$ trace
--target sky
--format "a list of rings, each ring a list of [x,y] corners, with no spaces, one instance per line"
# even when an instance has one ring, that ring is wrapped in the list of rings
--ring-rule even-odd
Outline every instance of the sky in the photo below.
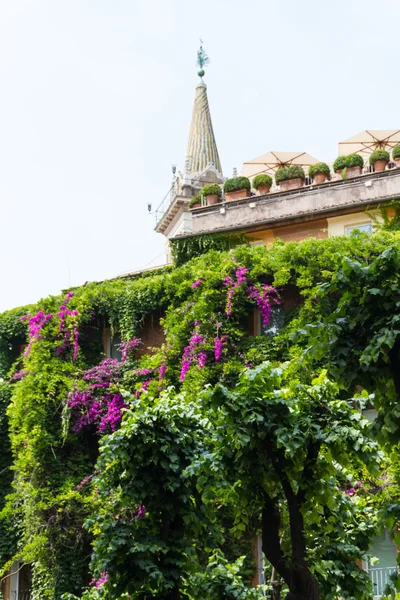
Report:
[[[155,209],[171,187],[171,164],[183,169],[197,74],[196,57],[200,37],[210,59],[205,78],[216,139],[225,176],[231,176],[234,166],[240,170],[243,162],[269,151],[306,151],[326,163],[337,158],[337,143],[365,129],[400,129],[400,80],[398,76],[400,1],[388,0],[382,3],[370,0],[285,0],[201,0],[0,0],[0,311],[30,303],[69,287],[111,277],[164,262],[165,238],[154,231],[155,217],[148,212],[148,202]]]

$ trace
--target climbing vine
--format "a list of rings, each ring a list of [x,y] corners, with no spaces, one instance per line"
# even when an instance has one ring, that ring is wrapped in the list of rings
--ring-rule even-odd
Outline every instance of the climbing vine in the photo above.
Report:
[[[362,234],[351,237],[290,243],[277,242],[270,248],[247,246],[240,236],[202,236],[174,242],[175,267],[143,276],[89,284],[25,308],[0,314],[0,434],[0,470],[5,472],[0,488],[0,559],[3,576],[16,558],[31,564],[33,576],[32,600],[61,600],[64,594],[85,598],[192,598],[193,589],[210,598],[255,598],[257,593],[248,588],[251,555],[250,538],[261,530],[261,497],[250,498],[231,477],[233,454],[217,458],[220,413],[203,391],[221,385],[228,403],[243,372],[250,369],[256,382],[259,365],[288,363],[285,373],[292,397],[279,379],[280,399],[272,394],[278,414],[286,393],[309,427],[307,405],[296,405],[295,396],[306,385],[315,392],[315,376],[328,370],[338,383],[327,383],[312,410],[325,405],[330,412],[355,392],[322,353],[306,352],[312,329],[327,323],[338,307],[338,275],[343,267],[343,258],[365,265],[372,264],[390,247],[400,253],[397,233],[384,232],[370,238]],[[306,544],[314,536],[307,559],[313,562],[312,574],[328,599],[338,588],[343,595],[368,598],[368,580],[348,566],[367,556],[368,541],[379,527],[378,513],[389,485],[397,498],[398,469],[389,461],[370,460],[380,472],[369,473],[368,461],[354,457],[341,466],[340,476],[329,462],[330,484],[338,504],[331,507],[325,487],[314,501],[313,518],[305,523]],[[158,350],[139,341],[155,314],[160,315],[166,339]],[[105,356],[104,334],[121,336],[121,361]],[[351,551],[341,548],[332,523],[339,518],[344,522],[340,535],[350,536],[351,522],[363,524],[351,536]],[[362,423],[365,457],[376,453],[374,434]],[[282,329],[273,336],[267,331],[272,314],[284,310]],[[280,487],[271,491],[288,522]],[[318,511],[326,512],[325,543],[317,537],[324,521]],[[342,419],[353,420],[350,406],[342,404]],[[234,428],[240,424],[240,413],[227,414]],[[236,506],[246,506],[246,519],[237,519]],[[291,412],[285,435],[293,436]],[[327,442],[324,447],[325,459],[334,452]],[[250,439],[244,430],[236,432],[240,440]],[[290,542],[288,536],[282,541],[284,553]],[[384,467],[386,487],[380,484]],[[320,284],[333,287],[326,294]],[[259,314],[259,330],[252,325]],[[225,473],[224,480],[217,480],[216,473]],[[356,373],[350,385],[358,384]]]

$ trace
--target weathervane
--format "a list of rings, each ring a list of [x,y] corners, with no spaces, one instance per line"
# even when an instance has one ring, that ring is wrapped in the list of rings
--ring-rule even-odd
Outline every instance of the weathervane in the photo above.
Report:
[[[197,53],[197,65],[199,68],[198,75],[201,79],[203,77],[205,73],[204,68],[210,62],[208,57],[202,46],[203,42],[200,38],[200,48]]]

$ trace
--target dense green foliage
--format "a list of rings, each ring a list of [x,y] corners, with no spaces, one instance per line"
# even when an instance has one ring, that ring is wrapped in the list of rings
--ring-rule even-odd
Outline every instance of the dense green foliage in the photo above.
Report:
[[[334,161],[333,166],[333,168],[335,172],[336,172],[343,169],[347,167],[347,163],[346,156],[340,156]]]
[[[299,178],[304,181],[305,175],[304,169],[300,166],[295,165],[291,165],[288,167],[283,167],[279,169],[276,173],[275,178],[276,183],[278,184],[283,181]]]
[[[349,168],[358,166],[362,168],[364,165],[364,160],[362,156],[358,154],[354,153],[346,156],[346,167],[350,167]]]
[[[261,598],[261,592],[248,587],[252,569],[250,539],[263,529],[268,579],[276,569],[282,588],[300,596],[305,584],[328,600],[341,596],[366,600],[372,594],[367,575],[356,567],[355,560],[366,559],[371,538],[383,526],[388,500],[399,502],[399,466],[396,456],[399,426],[397,364],[399,353],[400,241],[397,233],[386,232],[285,244],[277,240],[271,248],[235,245],[229,236],[194,237],[173,242],[177,266],[142,276],[85,285],[74,292],[65,321],[60,316],[63,297],[49,297],[31,308],[0,314],[2,383],[0,388],[1,468],[8,472],[0,487],[0,531],[7,541],[0,543],[0,557],[3,573],[15,556],[33,565],[33,600],[60,600],[65,593],[87,600],[147,600]],[[125,401],[121,425],[100,435],[91,425],[77,432],[67,400],[70,392],[83,389],[85,371],[103,360],[103,329],[117,330],[126,342],[141,334],[143,325],[162,313],[165,343],[158,351],[129,356],[112,385]],[[262,291],[272,286],[277,289],[285,312],[283,329],[260,336],[249,336],[248,326]],[[51,313],[25,357],[19,353],[28,336],[21,314]],[[79,332],[79,348],[75,361],[72,344],[60,350],[62,326]],[[372,402],[380,412],[376,426],[371,427],[358,410]],[[98,586],[83,592],[90,580],[88,565],[92,553],[91,569]],[[348,495],[343,490],[359,479],[364,485]],[[188,368],[182,378],[183,356],[192,347]],[[396,528],[396,509],[390,508],[391,527]]]
[[[400,158],[400,144],[394,147],[392,153],[393,159]]]
[[[358,154],[354,153],[346,156],[339,156],[335,161],[333,165],[334,172],[348,168],[360,166],[362,168],[364,165],[364,160],[362,156]]]
[[[372,165],[374,165],[376,161],[383,161],[387,163],[390,161],[390,155],[388,151],[380,149],[379,151],[379,149],[377,150],[376,150],[370,155],[369,162]]]
[[[189,207],[193,207],[198,204],[199,205],[201,205],[201,194],[199,193],[192,197],[189,203]]]
[[[237,233],[232,233],[228,234],[207,234],[192,236],[180,239],[176,238],[170,242],[171,246],[171,250],[175,266],[181,266],[194,258],[198,257],[212,250],[225,251],[232,249],[238,245],[248,243],[247,239],[243,234]]]
[[[231,192],[241,190],[250,190],[251,185],[249,179],[246,177],[239,176],[234,178],[227,179],[224,184],[224,192]]]
[[[323,174],[327,176],[327,178],[330,174],[330,170],[329,166],[325,163],[324,162],[320,162],[318,163],[310,166],[308,170],[308,175],[313,179],[315,175],[319,174]]]
[[[216,195],[220,198],[222,195],[222,191],[221,187],[217,184],[208,184],[204,185],[200,192],[200,194],[205,196],[212,195]]]
[[[267,174],[261,174],[257,175],[253,178],[252,182],[252,186],[253,188],[258,190],[260,186],[269,186],[269,188],[272,184],[272,177]]]

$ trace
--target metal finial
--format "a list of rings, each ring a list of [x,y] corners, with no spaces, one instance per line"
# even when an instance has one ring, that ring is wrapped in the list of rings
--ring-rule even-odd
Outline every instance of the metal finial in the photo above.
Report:
[[[198,74],[201,79],[204,76],[205,72],[204,67],[208,65],[210,61],[209,58],[204,50],[202,46],[203,42],[200,38],[200,48],[197,53],[197,65],[199,68]]]

